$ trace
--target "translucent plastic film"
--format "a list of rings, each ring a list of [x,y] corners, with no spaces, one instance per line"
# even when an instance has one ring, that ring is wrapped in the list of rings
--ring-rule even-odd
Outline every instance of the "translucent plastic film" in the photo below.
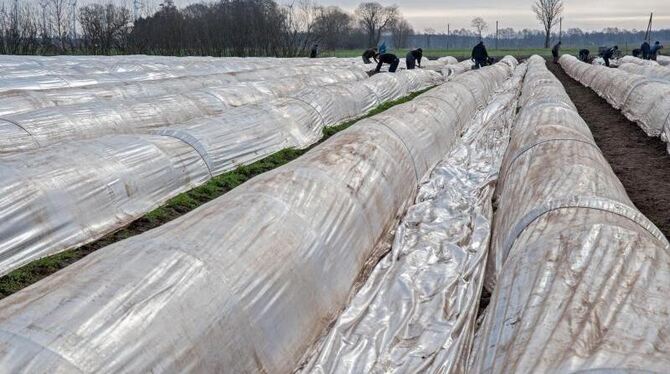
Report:
[[[432,171],[430,177],[420,188],[414,205],[410,207],[397,230],[391,251],[384,256],[325,337],[315,347],[301,371],[307,373],[362,373],[465,372],[476,322],[492,225],[492,197],[498,173],[516,111],[516,101],[525,69],[521,66],[493,98],[464,127],[465,135],[455,143],[455,147]],[[467,110],[463,115],[473,114]]]
[[[657,136],[664,134],[663,139],[667,141],[670,130],[670,81],[656,78],[649,78],[643,75],[633,74],[635,70],[640,74],[657,69],[663,69],[670,70],[663,67],[649,67],[626,64],[620,69],[609,69],[604,67],[590,66],[569,55],[562,55],[560,62],[565,71],[583,84],[590,87],[599,95],[607,100],[614,107],[621,110],[628,119],[635,122],[650,136]],[[583,65],[590,67],[583,71]]]
[[[518,116],[502,166],[497,193],[499,203],[495,218],[490,268],[496,276],[492,298],[475,344],[476,354],[469,370],[473,372],[596,372],[625,371],[664,372],[670,363],[670,345],[664,337],[670,305],[667,297],[670,281],[670,245],[657,228],[636,209],[628,198],[623,187],[596,146],[586,124],[573,108],[566,93],[546,95],[542,90],[536,94],[531,80],[527,78],[523,88],[526,101]],[[553,79],[538,55],[529,61],[528,75]],[[561,84],[554,79],[556,88]]]
[[[443,79],[437,72],[418,70],[387,74],[379,74],[363,81],[323,87],[317,93],[309,88],[299,92],[292,98],[282,98],[263,103],[233,108],[213,117],[197,119],[177,125],[151,129],[152,134],[110,135],[88,140],[65,141],[50,147],[4,155],[0,159],[0,273],[5,273],[31,260],[84,244],[127,224],[174,196],[217,175],[258,160],[286,148],[304,148],[321,139],[324,126],[330,126],[364,114],[378,104],[404,96],[410,92],[440,83]],[[192,156],[200,157],[194,165],[196,176],[192,176],[190,170],[181,168],[181,154],[174,157],[159,150],[163,142],[176,142]],[[133,186],[152,186],[147,189]]]
[[[418,101],[401,105],[395,123],[381,123],[372,118],[343,131],[299,159],[256,178],[225,195],[161,227],[104,248],[52,276],[0,302],[0,365],[9,371],[61,372],[65,371],[102,372],[190,371],[209,372],[289,372],[295,368],[300,358],[345,303],[368,258],[414,194],[418,180],[434,166],[454,142],[452,125],[441,120],[454,117],[425,116],[425,121],[416,121],[414,114],[425,105]],[[492,67],[490,75],[511,73],[511,68]]]
[[[259,77],[268,76],[276,76],[274,70],[279,69],[293,71],[293,74],[300,74],[299,70],[306,67],[325,70],[340,67],[356,67],[363,70],[365,66],[361,63],[354,63],[350,60],[330,59],[300,59],[292,60],[262,59],[246,64],[239,61],[233,62],[220,59],[216,62],[191,66],[187,68],[152,68],[122,69],[105,71],[103,67],[102,72],[90,73],[76,71],[82,69],[81,64],[74,64],[74,71],[61,71],[56,63],[53,71],[49,71],[45,74],[38,74],[34,75],[29,73],[13,75],[9,71],[4,74],[0,75],[0,92],[15,90],[39,90],[70,87],[82,87],[101,84],[148,81],[183,77],[202,76],[216,74],[226,74],[234,78],[240,75],[251,75]]]
[[[136,133],[147,132],[158,127],[175,125],[195,119],[212,116],[222,116],[231,108],[298,94],[306,88],[314,86],[327,87],[332,82],[347,84],[352,81],[367,79],[367,75],[363,72],[343,71],[335,71],[331,74],[309,76],[301,75],[274,80],[260,81],[214,86],[191,91],[176,90],[176,93],[112,101],[106,100],[70,105],[62,105],[0,116],[0,133],[5,134],[0,140],[0,153],[8,153],[47,146],[67,140],[92,138],[115,133]]]

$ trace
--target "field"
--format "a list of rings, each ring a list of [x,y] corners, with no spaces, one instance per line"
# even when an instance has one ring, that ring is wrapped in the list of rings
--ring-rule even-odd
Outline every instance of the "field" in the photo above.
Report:
[[[500,49],[488,48],[489,55],[496,57],[503,57],[507,55],[511,55],[517,57],[527,57],[533,55],[538,55],[546,57],[551,57],[551,49],[537,48],[509,49]],[[424,56],[434,58],[444,56],[453,56],[459,59],[469,58],[471,55],[471,49],[424,49]],[[360,57],[362,51],[358,50],[339,50],[335,51],[326,51],[322,52],[322,56],[327,57]],[[562,53],[577,55],[580,48],[563,48]],[[404,57],[408,50],[404,49],[391,51],[400,57]]]
[[[569,55],[578,49],[564,49],[560,64],[553,64],[546,49],[488,50],[498,63],[474,71],[468,59],[470,50],[425,50],[424,69],[374,73],[360,61],[360,50],[322,53],[335,59],[293,59],[130,56],[0,56],[0,341],[2,371],[171,372],[560,372],[622,370],[662,372],[670,365],[670,342],[663,338],[670,313],[670,153],[670,85],[665,66],[628,57],[615,61],[616,69],[582,63]]]

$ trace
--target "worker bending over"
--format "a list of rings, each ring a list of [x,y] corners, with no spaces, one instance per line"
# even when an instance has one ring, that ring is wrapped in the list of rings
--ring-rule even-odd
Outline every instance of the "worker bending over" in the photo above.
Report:
[[[579,60],[583,61],[584,62],[588,62],[590,53],[591,52],[587,49],[581,49],[579,52]]]
[[[616,45],[611,48],[608,48],[603,54],[603,58],[605,62],[605,64],[608,68],[610,65],[610,59],[612,59],[617,51],[618,51],[618,45],[617,47]]]
[[[397,70],[400,60],[396,55],[389,53],[382,54],[377,54],[376,58],[378,62],[375,72],[377,73],[381,71],[382,65],[385,63],[390,65],[389,72],[393,73]]]
[[[371,59],[374,59],[375,63],[378,63],[376,56],[377,54],[377,49],[375,48],[369,48],[363,53],[362,57],[364,64],[372,64]]]
[[[659,52],[663,47],[660,43],[659,41],[656,41],[654,45],[654,46],[651,47],[650,52],[650,59],[653,60],[657,60],[657,57]]]
[[[412,50],[407,53],[406,58],[406,66],[408,70],[416,69],[417,64],[420,69],[421,67],[421,61],[423,56],[423,52],[422,48],[417,48],[419,49]]]
[[[471,58],[475,61],[474,69],[477,69],[487,65],[489,56],[482,40],[472,50]]]

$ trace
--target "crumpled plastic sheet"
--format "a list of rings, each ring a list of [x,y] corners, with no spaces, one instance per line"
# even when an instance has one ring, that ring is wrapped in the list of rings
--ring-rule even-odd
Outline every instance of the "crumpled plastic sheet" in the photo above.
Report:
[[[657,58],[656,62],[661,65],[664,66],[670,66],[670,56],[666,56],[658,55]]]
[[[267,88],[271,91],[276,90],[275,86],[280,87],[286,86],[290,88],[300,81],[317,82],[322,85],[330,84],[353,80],[367,79],[367,74],[359,69],[347,68],[336,68],[324,73],[321,68],[315,69],[307,67],[303,74],[293,75],[293,71],[289,71],[279,68],[275,77],[269,79],[262,77],[258,81],[251,73],[236,77],[226,74],[176,78],[151,81],[127,83],[111,83],[84,87],[41,90],[18,90],[0,93],[0,116],[26,112],[50,107],[82,104],[109,103],[113,101],[132,100],[153,97],[166,96],[171,94],[210,89],[226,90],[245,93],[254,88]]]
[[[670,304],[667,296],[670,291],[670,258],[668,241],[653,224],[636,209],[593,140],[588,127],[575,111],[566,94],[547,97],[541,92],[533,99],[528,99],[519,113],[502,166],[497,192],[499,204],[495,217],[490,259],[497,259],[495,288],[474,346],[475,355],[468,370],[473,372],[665,372],[670,364],[670,342],[665,338]],[[538,72],[550,77],[543,58],[536,56],[529,60],[528,72],[533,76]],[[524,95],[532,98],[534,87],[524,84]]]
[[[0,93],[15,90],[40,90],[70,87],[83,87],[101,84],[131,82],[136,82],[215,74],[225,74],[236,80],[257,80],[275,78],[280,74],[290,75],[305,74],[305,69],[326,72],[334,68],[344,68],[357,67],[364,70],[363,63],[357,65],[337,63],[328,63],[324,59],[322,63],[306,62],[302,63],[298,61],[289,64],[285,62],[278,66],[268,62],[256,69],[250,70],[240,69],[231,72],[227,69],[205,69],[201,70],[195,69],[197,73],[190,71],[126,71],[117,73],[95,74],[75,74],[71,75],[59,74],[40,75],[33,77],[12,77],[0,78]]]
[[[667,142],[670,135],[670,81],[650,78],[629,72],[630,64],[625,64],[623,69],[613,69],[588,65],[569,55],[563,55],[559,61],[566,73],[586,86],[590,87],[600,96],[606,99],[614,108],[619,109],[628,119],[637,123],[645,132],[649,136],[661,136]],[[647,68],[640,66],[641,70]]]
[[[429,179],[420,186],[415,205],[411,206],[397,230],[391,251],[380,260],[365,283],[339,317],[326,336],[307,354],[309,358],[299,371],[307,373],[356,373],[465,372],[476,321],[491,231],[492,211],[492,198],[498,173],[516,111],[516,102],[526,66],[520,66],[485,108],[480,109],[465,128],[465,134],[452,151],[432,171]]]
[[[345,85],[353,81],[367,79],[367,75],[362,72],[356,74],[350,72],[334,72],[330,78],[324,75],[288,77],[277,80],[250,82],[210,87],[203,89],[142,98],[131,98],[124,100],[109,101],[105,100],[96,102],[46,108],[20,113],[0,116],[0,153],[9,153],[47,146],[67,140],[93,138],[109,134],[145,132],[153,128],[174,125],[198,118],[220,115],[234,107],[262,102],[277,98],[299,94],[309,86],[331,87],[323,83],[336,81]]]
[[[88,140],[67,141],[45,148],[3,155],[0,160],[0,274],[4,274],[34,259],[88,243],[131,222],[173,197],[215,176],[253,162],[287,148],[305,148],[322,138],[323,128],[364,114],[378,104],[407,95],[407,89],[418,90],[440,83],[443,79],[437,72],[417,70],[388,74],[380,74],[360,82],[352,82],[337,87],[323,86],[319,96],[309,89],[290,98],[282,98],[263,103],[233,108],[218,116],[198,119],[182,124],[152,130],[153,134],[110,135]],[[375,101],[381,94],[365,91],[370,88],[386,92],[389,79],[396,82],[402,80],[413,86],[396,85],[397,89],[385,96],[385,101]],[[181,142],[180,153],[174,157],[162,151],[163,143]],[[200,160],[192,161],[189,168],[182,167],[183,149],[188,149],[188,159],[198,156]]]
[[[163,226],[96,251],[75,264],[0,302],[0,367],[11,372],[59,372],[72,371],[95,372],[197,371],[202,372],[289,372],[344,305],[369,256],[414,195],[417,184],[455,141],[461,124],[451,122],[450,107],[445,101],[443,111],[422,116],[426,121],[415,121],[416,112],[434,109],[432,96],[424,107],[420,97],[397,110],[397,122],[380,124],[373,117],[341,132],[293,162],[259,176],[219,198]],[[503,73],[507,70],[493,67],[489,69]],[[429,161],[427,169],[419,159]]]
[[[439,57],[437,61],[441,62],[447,65],[458,64],[459,62],[455,57],[451,56],[446,56],[444,57]]]

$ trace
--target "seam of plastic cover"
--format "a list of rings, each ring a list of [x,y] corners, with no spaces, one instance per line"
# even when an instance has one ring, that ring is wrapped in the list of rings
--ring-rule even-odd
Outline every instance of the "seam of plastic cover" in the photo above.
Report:
[[[578,208],[598,210],[609,212],[620,216],[629,220],[642,228],[661,242],[666,249],[670,249],[670,243],[655,225],[635,208],[612,199],[599,197],[586,197],[574,196],[566,199],[552,200],[531,210],[518,220],[512,227],[511,231],[503,243],[503,254],[507,255],[512,248],[517,238],[522,234],[525,229],[542,216],[550,212],[557,210],[573,208]]]
[[[419,183],[420,179],[418,173],[418,171],[415,160],[410,148],[408,146],[405,142],[403,138],[391,128],[387,125],[374,118],[369,118],[371,119],[378,125],[387,128],[402,144],[405,149],[406,149],[410,159],[411,159],[413,168],[414,168],[415,176],[417,183]]]
[[[12,120],[5,118],[1,118],[0,116],[0,121],[4,121],[8,123],[12,124],[18,127],[28,134],[33,142],[36,143],[37,147],[41,147],[41,145],[34,135],[29,131],[18,123]]]
[[[318,115],[321,120],[321,123],[323,127],[327,126],[325,119],[320,111],[310,103],[302,99],[300,99],[296,97],[290,96],[292,97],[287,97],[287,99],[297,100],[295,101],[301,102],[307,105],[315,111]]]
[[[599,150],[598,146],[594,143],[580,139],[570,138],[557,138],[553,139],[548,139],[524,146],[511,160],[507,165],[505,172],[500,180],[503,181],[507,175],[507,171],[512,169],[512,165],[523,155],[534,148],[545,143],[554,142],[571,141],[583,143],[594,147]]]
[[[212,162],[208,154],[200,142],[195,138],[189,134],[183,131],[178,130],[164,129],[164,130],[153,132],[153,134],[169,137],[176,139],[192,147],[196,151],[203,161],[208,170],[210,178],[214,177],[212,170]]]

